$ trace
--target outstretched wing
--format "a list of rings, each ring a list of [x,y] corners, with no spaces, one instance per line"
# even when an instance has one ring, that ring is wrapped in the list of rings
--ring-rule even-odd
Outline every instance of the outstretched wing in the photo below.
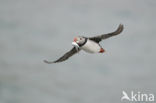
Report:
[[[116,31],[115,31],[111,33],[99,35],[94,37],[90,37],[89,39],[94,41],[98,43],[102,40],[105,39],[106,39],[113,36],[120,34],[123,30],[124,28],[122,24],[120,24]]]
[[[81,50],[79,49],[77,50],[74,46],[71,50],[58,59],[58,60],[50,62],[46,60],[44,60],[44,62],[49,64],[53,63],[62,62],[66,60],[70,57],[74,55],[75,54]]]

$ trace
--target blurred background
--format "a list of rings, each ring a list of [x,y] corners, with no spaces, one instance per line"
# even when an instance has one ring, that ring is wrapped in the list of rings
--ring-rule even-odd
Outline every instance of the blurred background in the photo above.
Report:
[[[156,16],[155,10],[156,10],[156,0],[76,0],[0,0],[0,103],[121,103],[122,92],[123,90],[129,93],[132,91],[144,93],[152,93],[156,94],[156,60],[155,56],[156,50],[156,24],[155,20]],[[106,51],[104,54],[89,54],[82,51],[64,62],[56,64],[46,64],[42,61],[45,59],[52,61],[57,59],[72,48],[71,41],[72,43],[74,37],[79,35],[88,36],[93,36],[114,31],[120,23],[124,24],[125,29],[121,34],[101,42],[101,44]]]

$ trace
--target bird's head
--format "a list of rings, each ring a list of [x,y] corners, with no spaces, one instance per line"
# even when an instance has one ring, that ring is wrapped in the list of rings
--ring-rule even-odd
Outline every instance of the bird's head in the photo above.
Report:
[[[81,36],[77,36],[79,37],[75,37],[72,43],[72,44],[77,50],[86,42],[86,38]]]
[[[79,46],[83,44],[85,42],[85,38],[81,36],[77,36],[79,37],[75,37],[73,42],[77,43]]]

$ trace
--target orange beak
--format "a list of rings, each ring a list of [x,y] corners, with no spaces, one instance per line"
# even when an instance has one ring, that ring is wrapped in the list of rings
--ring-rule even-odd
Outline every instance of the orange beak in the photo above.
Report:
[[[77,38],[74,38],[74,42],[78,41],[77,40]]]

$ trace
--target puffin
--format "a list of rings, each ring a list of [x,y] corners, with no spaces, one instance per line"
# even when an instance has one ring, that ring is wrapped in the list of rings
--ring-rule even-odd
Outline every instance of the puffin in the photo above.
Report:
[[[113,36],[115,36],[119,34],[123,31],[124,27],[122,24],[120,24],[117,29],[113,32],[105,34],[98,35],[93,37],[89,37],[79,36],[75,37],[72,43],[73,48],[69,51],[63,55],[63,56],[58,59],[54,61],[52,61],[44,60],[45,63],[50,64],[54,63],[58,63],[62,62],[66,60],[75,54],[81,51],[82,50],[83,50],[88,53],[104,53],[105,51],[99,43],[100,42],[105,39],[107,39]]]

